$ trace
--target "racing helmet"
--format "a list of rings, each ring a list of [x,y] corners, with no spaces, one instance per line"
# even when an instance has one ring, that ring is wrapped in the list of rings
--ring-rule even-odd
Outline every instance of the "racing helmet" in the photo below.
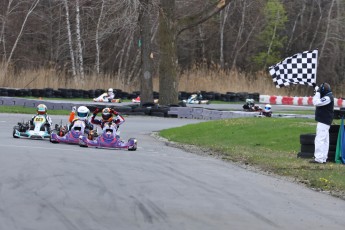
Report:
[[[113,93],[114,89],[113,91],[113,88],[109,88],[108,91],[108,93]]]
[[[264,108],[264,111],[267,112],[271,112],[271,105],[270,104],[266,104]]]
[[[320,87],[320,93],[322,97],[328,93],[331,92],[331,88],[329,84],[325,82],[321,84]]]
[[[47,113],[47,107],[43,104],[39,104],[37,107],[37,114],[41,114],[42,115]]]
[[[104,108],[102,111],[102,117],[103,121],[108,122],[110,122],[112,120],[113,114],[111,112],[110,108]]]
[[[248,104],[254,104],[254,99],[246,99],[246,104],[250,105]]]
[[[80,120],[84,120],[88,118],[90,110],[89,112],[89,109],[85,106],[80,106],[77,110],[77,115]]]

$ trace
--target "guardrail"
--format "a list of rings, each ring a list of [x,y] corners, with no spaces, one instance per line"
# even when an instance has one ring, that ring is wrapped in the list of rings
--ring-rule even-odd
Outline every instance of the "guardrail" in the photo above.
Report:
[[[259,103],[269,104],[286,105],[290,105],[309,106],[313,106],[312,99],[314,97],[308,96],[310,97],[294,97],[284,96],[266,95],[260,95]],[[345,100],[341,98],[334,98],[334,105],[340,107],[345,107]]]

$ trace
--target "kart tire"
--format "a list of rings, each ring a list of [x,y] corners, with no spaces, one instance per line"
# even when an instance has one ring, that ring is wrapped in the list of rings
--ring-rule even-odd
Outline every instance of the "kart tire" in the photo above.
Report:
[[[50,142],[54,144],[58,144],[60,142],[56,141],[52,141],[50,138]]]
[[[310,134],[311,133],[307,134],[301,134],[300,137],[300,144],[305,145],[314,145],[314,142],[316,134],[314,133]]]
[[[137,140],[134,138],[130,138],[128,141],[128,143],[132,141],[134,141],[134,146],[132,146],[128,147],[128,151],[136,151],[137,147]]]
[[[15,126],[13,129],[13,138],[20,138],[16,136],[15,137],[16,130],[19,130],[19,126]]]
[[[315,145],[307,145],[303,144],[302,146],[301,144],[301,152],[306,152],[315,154],[314,153],[315,149]]]
[[[300,152],[297,154],[297,158],[313,158],[314,157],[314,153],[308,152]]]
[[[88,146],[83,144],[79,144],[80,147],[87,148]]]

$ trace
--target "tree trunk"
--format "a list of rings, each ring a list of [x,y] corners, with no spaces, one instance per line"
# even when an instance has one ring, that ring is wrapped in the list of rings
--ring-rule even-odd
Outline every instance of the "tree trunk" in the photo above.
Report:
[[[83,60],[83,56],[81,40],[80,23],[80,7],[79,0],[76,0],[76,26],[77,44],[78,62],[79,72],[78,70],[80,77],[80,83],[82,84],[81,87],[83,87],[84,81],[84,73]]]
[[[151,6],[150,0],[140,0],[141,6],[139,17],[139,23],[141,39],[141,72],[140,83],[141,81],[140,88],[140,94],[141,104],[151,102],[153,102],[153,82],[152,77],[153,73],[153,65],[151,57],[152,50],[151,45],[151,32],[150,13],[149,15],[150,9],[150,4]]]
[[[175,14],[175,0],[160,0],[160,4],[159,21],[159,27],[158,36],[160,52],[159,75],[159,104],[163,105],[176,104],[178,103],[178,84],[179,80],[177,74],[177,67],[176,40],[176,23],[174,22]]]
[[[100,53],[99,36],[99,32],[101,20],[103,16],[104,2],[104,0],[102,0],[101,9],[97,24],[96,33],[95,41],[96,49],[96,60],[95,67],[97,76],[98,75],[100,74]]]
[[[227,22],[228,10],[230,5],[229,5],[221,11],[220,16],[220,65],[223,70],[225,66],[224,55],[224,31],[226,20]]]
[[[158,40],[160,51],[159,76],[159,104],[163,105],[176,104],[178,103],[178,85],[179,81],[178,74],[177,52],[176,37],[183,31],[194,27],[207,20],[211,17],[216,14],[229,4],[233,0],[219,0],[211,4],[202,11],[196,14],[181,18],[176,21],[175,14],[175,0],[160,0],[159,25]]]
[[[335,0],[332,0],[330,8],[328,13],[326,29],[325,33],[325,37],[323,41],[323,43],[319,54],[319,58],[320,60],[323,56],[326,45],[326,44],[328,41],[330,34],[331,17],[334,4]]]
[[[69,9],[67,0],[64,0],[64,2],[66,13],[66,23],[68,36],[69,52],[70,50],[71,65],[73,77],[74,81],[76,81],[76,71],[75,60],[73,47],[72,40],[72,36],[70,23],[69,14]]]

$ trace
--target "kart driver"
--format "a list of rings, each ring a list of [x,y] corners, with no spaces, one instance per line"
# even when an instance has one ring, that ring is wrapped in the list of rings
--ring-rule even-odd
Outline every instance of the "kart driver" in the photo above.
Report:
[[[70,114],[69,121],[70,122],[69,129],[70,131],[73,127],[75,122],[79,120],[84,122],[85,124],[85,128],[84,132],[88,135],[89,131],[93,129],[93,126],[88,120],[89,115],[90,111],[86,106],[81,106],[76,109],[76,106],[73,106]],[[77,116],[75,119],[75,114],[77,111]]]
[[[52,119],[47,114],[47,109],[46,105],[42,104],[39,104],[37,107],[36,112],[37,110],[37,114],[33,116],[31,120],[30,121],[30,129],[33,129],[34,125],[35,118],[42,115],[45,117],[46,122],[45,126],[47,126],[49,132],[50,132],[50,128],[52,125]]]
[[[113,122],[116,124],[117,128],[118,129],[120,125],[124,123],[125,121],[125,119],[116,111],[110,108],[104,108],[102,111],[102,119],[100,120],[95,118],[100,111],[97,107],[96,109],[93,113],[93,115],[91,118],[91,123],[93,124],[100,125],[103,130],[103,128],[105,123],[109,122]],[[115,119],[114,117],[115,114]]]
[[[113,88],[109,88],[107,92],[105,93],[104,93],[97,98],[94,99],[94,101],[111,102],[113,102],[111,101],[115,98],[115,94]]]

